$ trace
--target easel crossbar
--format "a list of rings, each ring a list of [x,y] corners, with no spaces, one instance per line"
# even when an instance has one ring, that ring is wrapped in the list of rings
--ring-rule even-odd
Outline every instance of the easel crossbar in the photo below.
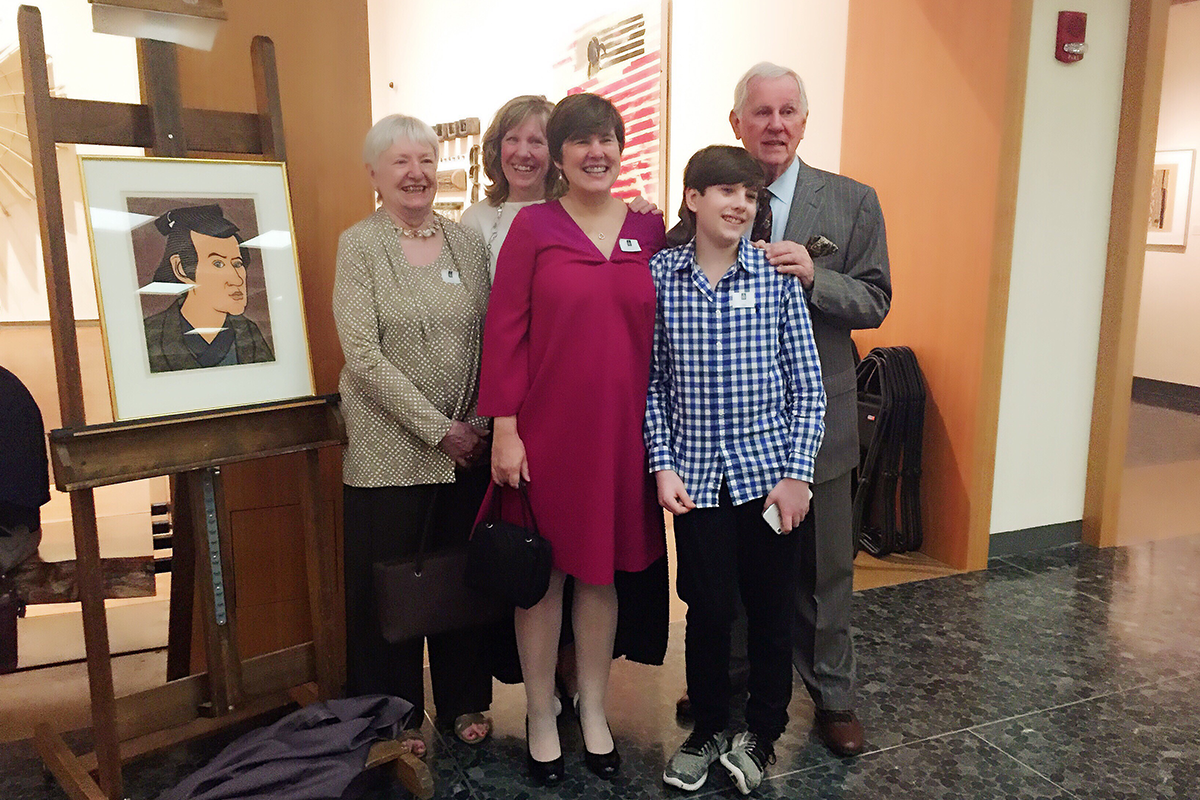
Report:
[[[111,145],[146,148],[154,148],[155,142],[151,109],[148,105],[63,98],[51,98],[48,103],[53,139],[60,143]],[[194,151],[239,154],[261,154],[263,150],[261,131],[262,119],[253,113],[184,108],[182,112],[182,125],[188,148]]]
[[[290,694],[286,691],[253,699],[238,707],[237,711],[218,717],[198,717],[184,724],[151,732],[139,737],[121,742],[119,746],[120,762],[125,763],[188,741],[213,734],[232,725],[251,720],[287,706],[292,702]],[[98,769],[97,754],[92,752],[77,757],[79,764],[89,773]]]
[[[344,444],[347,436],[335,395],[246,408],[55,430],[50,435],[51,460],[57,488],[62,491],[73,491],[154,476],[174,474],[236,462]]]
[[[164,685],[116,699],[116,716],[119,741],[128,741],[168,727],[183,725],[204,716],[202,709],[210,701],[208,673],[202,673],[168,682]],[[312,642],[251,658],[242,662],[242,675],[245,694],[251,699],[278,695],[295,687],[315,681],[317,677],[315,657]]]

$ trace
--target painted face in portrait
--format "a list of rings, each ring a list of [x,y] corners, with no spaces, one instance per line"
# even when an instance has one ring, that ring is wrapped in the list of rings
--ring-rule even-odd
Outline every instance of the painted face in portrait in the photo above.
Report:
[[[180,281],[191,285],[184,303],[185,316],[191,308],[204,309],[235,315],[243,314],[246,307],[246,270],[243,261],[238,240],[233,236],[218,238],[191,231],[190,236],[198,257],[194,277],[189,278],[178,255],[171,256],[172,271]]]
[[[546,134],[546,118],[539,114],[533,114],[518,125],[508,130],[501,141],[501,166],[509,187],[509,199],[520,202],[544,199],[546,174],[550,166],[550,158]]]
[[[785,170],[795,156],[799,143],[804,137],[807,115],[802,112],[799,86],[793,77],[786,75],[774,78],[755,78],[750,81],[744,105],[740,112],[736,109],[730,113],[730,121],[735,134],[745,148],[766,170],[769,184]]]

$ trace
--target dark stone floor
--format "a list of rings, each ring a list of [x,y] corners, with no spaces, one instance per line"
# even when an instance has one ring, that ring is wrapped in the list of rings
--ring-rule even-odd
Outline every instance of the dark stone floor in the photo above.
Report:
[[[812,707],[802,689],[792,702],[792,724],[778,746],[778,762],[756,795],[765,798],[969,798],[1187,799],[1200,798],[1200,535],[1102,551],[1080,545],[993,560],[988,571],[865,591],[856,595],[855,619],[860,681],[859,711],[868,731],[868,753],[848,761],[833,757],[811,737]],[[518,688],[498,686],[493,712],[497,735],[480,749],[437,738],[429,758],[438,775],[439,798],[520,800],[527,798],[654,798],[683,796],[660,783],[663,764],[687,733],[674,719],[674,701],[683,685],[682,624],[675,625],[667,665],[658,669],[618,662],[612,678],[611,723],[625,760],[620,776],[609,784],[593,777],[582,765],[579,729],[569,721],[561,723],[569,780],[552,791],[530,789],[524,774],[523,697]],[[212,756],[226,740],[210,740],[146,759],[126,769],[128,797],[148,800]],[[66,797],[43,773],[31,744],[0,745],[0,799],[19,800]],[[697,796],[740,797],[719,766]],[[404,797],[402,789],[380,790],[376,797]]]

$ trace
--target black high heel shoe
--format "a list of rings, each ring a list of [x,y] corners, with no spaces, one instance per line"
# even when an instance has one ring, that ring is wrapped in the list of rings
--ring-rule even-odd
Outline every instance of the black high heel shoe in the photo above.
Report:
[[[534,759],[529,746],[529,727],[527,718],[526,722],[527,756],[527,765],[531,780],[540,786],[553,786],[562,782],[565,776],[565,761],[562,755],[554,759],[545,762]]]
[[[590,771],[602,779],[612,779],[618,774],[621,763],[621,758],[614,741],[614,748],[608,754],[595,754],[584,748],[584,758],[585,764]]]
[[[603,779],[612,779],[618,774],[621,763],[621,758],[614,741],[612,750],[604,754],[597,754],[588,750],[586,740],[584,740],[584,760],[587,767],[592,773]],[[579,719],[581,738],[583,738],[582,719],[578,712],[578,704],[576,704],[576,714]],[[578,695],[575,702],[578,703]]]

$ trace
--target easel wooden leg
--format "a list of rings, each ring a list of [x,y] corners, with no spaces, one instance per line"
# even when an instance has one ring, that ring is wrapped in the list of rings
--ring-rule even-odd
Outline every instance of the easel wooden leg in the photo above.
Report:
[[[305,471],[300,493],[308,584],[309,601],[318,684],[322,700],[336,695],[340,689],[336,666],[334,626],[327,617],[337,614],[338,603],[333,568],[337,562],[331,546],[332,536],[324,535],[319,525],[318,508],[320,493],[319,459],[316,449],[305,452]]]
[[[123,800],[123,786],[118,738],[115,701],[106,616],[104,605],[103,576],[100,561],[94,499],[92,489],[73,491],[70,496],[77,564],[77,585],[81,603],[95,745],[101,786],[109,800]]]
[[[60,785],[73,800],[104,800],[108,798],[58,734],[46,722],[35,725],[34,740],[43,762],[54,775]]]
[[[294,687],[288,690],[288,697],[299,706],[303,708],[321,701],[319,686],[313,682],[310,682]]]
[[[196,559],[196,569],[206,637],[207,666],[212,712],[216,717],[232,712],[243,702],[244,694],[241,672],[241,664],[236,637],[236,613],[235,583],[228,515],[225,506],[219,467],[187,472],[182,478],[187,482],[193,525]]]
[[[172,547],[167,660],[167,680],[171,681],[191,675],[191,654],[195,588],[195,535],[188,491],[186,482],[180,476],[171,476]]]

